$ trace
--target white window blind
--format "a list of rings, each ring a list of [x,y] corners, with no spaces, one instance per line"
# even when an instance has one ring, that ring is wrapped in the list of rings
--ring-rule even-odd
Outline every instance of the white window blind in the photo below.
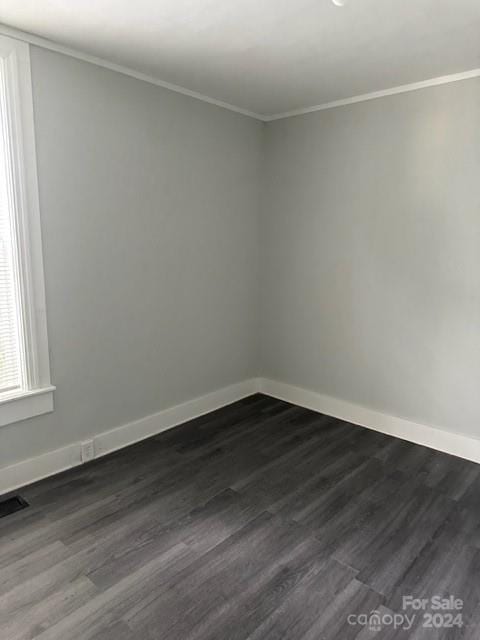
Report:
[[[12,168],[9,153],[9,130],[6,110],[5,81],[4,65],[0,63],[0,394],[10,392],[21,389],[23,385],[20,347],[21,343],[20,328],[20,308],[18,298],[18,272],[16,265],[18,261],[14,210],[14,200],[12,192]]]

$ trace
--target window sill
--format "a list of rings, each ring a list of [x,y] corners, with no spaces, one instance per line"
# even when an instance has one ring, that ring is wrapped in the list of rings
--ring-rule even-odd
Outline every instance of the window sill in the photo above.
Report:
[[[53,399],[54,386],[50,386],[13,394],[7,394],[3,397],[0,396],[0,426],[4,426],[22,420],[53,411],[54,406]]]

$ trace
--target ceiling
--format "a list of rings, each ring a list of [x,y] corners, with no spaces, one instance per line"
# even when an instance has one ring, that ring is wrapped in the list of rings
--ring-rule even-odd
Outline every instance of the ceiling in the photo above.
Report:
[[[272,115],[480,67],[480,0],[347,0],[345,7],[337,7],[329,0],[134,0],[0,0],[0,22],[166,81],[259,114]]]

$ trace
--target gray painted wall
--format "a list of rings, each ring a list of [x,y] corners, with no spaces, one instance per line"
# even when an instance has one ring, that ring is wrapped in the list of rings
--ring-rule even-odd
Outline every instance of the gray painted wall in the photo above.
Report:
[[[266,135],[266,169],[261,241],[262,251],[262,367],[264,375],[391,414],[480,437],[480,79],[476,79],[269,123]]]
[[[109,429],[254,375],[257,369],[258,235],[259,175],[263,129],[259,122],[110,71],[32,46],[31,55],[52,376],[56,388],[54,413],[0,428],[0,467]]]
[[[245,117],[68,57],[32,47],[32,68],[52,378],[57,387],[54,413],[0,428],[0,467],[82,439],[259,373],[258,355],[263,375],[385,412],[479,437],[480,320],[480,80],[471,80],[261,125]],[[262,202],[259,233],[259,202],[262,183]]]

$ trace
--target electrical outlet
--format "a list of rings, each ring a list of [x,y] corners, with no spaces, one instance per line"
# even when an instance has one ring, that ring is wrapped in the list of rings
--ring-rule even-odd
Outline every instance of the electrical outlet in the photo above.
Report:
[[[82,462],[87,462],[94,459],[95,455],[94,448],[94,443],[93,439],[88,441],[82,442],[81,447],[81,456]]]

